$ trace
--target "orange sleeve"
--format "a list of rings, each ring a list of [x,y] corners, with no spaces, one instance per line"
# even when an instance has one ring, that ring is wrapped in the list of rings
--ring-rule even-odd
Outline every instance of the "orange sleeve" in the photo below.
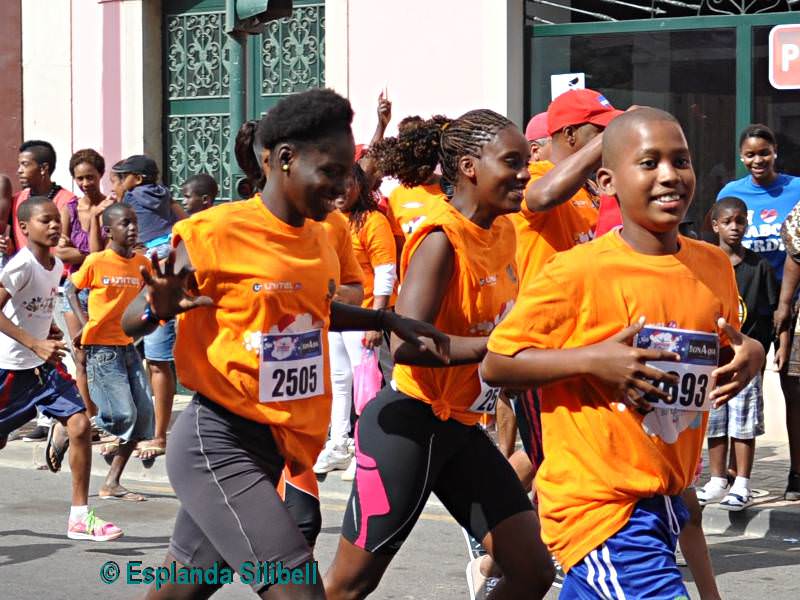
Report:
[[[362,229],[361,236],[362,242],[369,258],[370,263],[373,268],[379,265],[391,264],[395,264],[397,260],[397,254],[396,245],[393,233],[387,217],[378,211],[373,211],[369,215]]]
[[[93,265],[96,260],[95,258],[98,254],[89,254],[86,258],[78,270],[70,276],[70,280],[75,287],[79,289],[85,289],[90,287],[94,278]]]
[[[336,252],[339,258],[341,274],[340,279],[341,285],[356,284],[363,284],[364,276],[356,256],[349,233],[345,229],[345,235],[340,238],[337,242]]]
[[[583,275],[569,262],[557,255],[550,260],[525,290],[521,291],[512,310],[491,333],[488,343],[488,350],[510,357],[527,348],[550,349],[562,348],[574,334],[581,306],[581,300],[583,296]]]
[[[392,191],[387,201],[385,209],[385,215],[391,228],[392,234],[396,237],[405,239],[405,236],[396,217],[392,208],[392,201],[395,196],[395,191]]]

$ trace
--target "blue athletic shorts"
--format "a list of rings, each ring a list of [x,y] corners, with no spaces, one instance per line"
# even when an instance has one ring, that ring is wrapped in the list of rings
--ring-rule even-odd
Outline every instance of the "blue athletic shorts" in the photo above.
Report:
[[[559,599],[564,600],[629,600],[649,598],[664,600],[689,600],[689,595],[675,560],[675,549],[680,529],[688,519],[688,511],[680,496],[657,496],[639,501],[627,525],[571,568],[567,573]]]
[[[55,366],[44,364],[38,368],[15,371],[0,369],[0,436],[6,436],[36,416],[37,406],[45,415],[59,419],[66,418],[85,409],[74,381],[61,365]]]

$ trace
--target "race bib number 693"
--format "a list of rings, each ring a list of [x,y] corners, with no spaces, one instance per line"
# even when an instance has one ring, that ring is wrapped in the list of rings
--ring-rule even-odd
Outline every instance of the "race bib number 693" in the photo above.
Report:
[[[637,335],[635,342],[636,348],[659,349],[680,354],[680,362],[657,361],[647,362],[648,366],[670,373],[678,377],[678,384],[662,383],[658,385],[667,393],[667,399],[664,400],[649,394],[644,397],[655,407],[680,410],[709,411],[712,405],[708,400],[713,383],[711,375],[718,365],[719,349],[719,338],[717,334],[653,326],[645,326]]]
[[[276,334],[261,334],[261,361],[259,373],[259,399],[261,403],[290,401],[322,395],[324,391],[324,367],[321,331],[317,329],[303,332],[288,332]]]

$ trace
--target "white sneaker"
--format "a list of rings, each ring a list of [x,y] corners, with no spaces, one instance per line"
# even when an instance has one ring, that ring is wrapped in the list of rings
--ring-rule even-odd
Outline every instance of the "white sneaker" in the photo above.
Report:
[[[721,487],[716,481],[709,481],[704,487],[696,489],[696,494],[699,504],[702,506],[713,503],[718,503],[728,494],[728,485]]]
[[[313,467],[313,471],[318,474],[322,474],[337,470],[343,470],[348,467],[353,458],[347,448],[346,444],[336,445],[329,441],[323,449]]]
[[[353,481],[355,477],[356,471],[357,462],[355,458],[353,458],[350,463],[346,470],[342,471],[341,478],[343,481]]]
[[[354,456],[355,452],[355,442],[354,438],[348,437],[345,442],[345,445],[347,449],[351,456]]]
[[[483,557],[478,557],[471,560],[466,567],[466,575],[470,596],[472,600],[484,600],[499,582],[500,578],[482,575],[480,565]]]

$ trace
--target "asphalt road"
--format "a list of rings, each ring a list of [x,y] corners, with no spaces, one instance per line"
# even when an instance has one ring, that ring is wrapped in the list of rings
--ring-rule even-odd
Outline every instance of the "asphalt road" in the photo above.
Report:
[[[167,485],[129,482],[130,489],[149,495],[149,501],[141,503],[102,501],[93,496],[90,501],[101,518],[114,521],[125,529],[125,536],[114,542],[94,543],[68,540],[65,535],[70,481],[69,474],[1,467],[0,476],[0,598],[8,600],[42,598],[66,599],[102,597],[112,599],[139,598],[144,592],[143,586],[123,584],[122,580],[108,586],[100,580],[100,568],[108,561],[115,561],[123,568],[127,561],[141,561],[144,566],[161,564],[168,542],[178,504]],[[468,597],[464,573],[467,560],[466,548],[459,527],[433,499],[427,506],[413,534],[395,559],[381,585],[372,597],[385,600],[464,599]],[[775,539],[709,537],[722,596],[734,599],[767,598],[771,600],[794,600],[800,597],[800,541]],[[323,573],[332,559],[350,486],[333,473],[322,485],[323,528],[316,548],[320,569]],[[219,592],[215,599],[255,598],[248,587],[235,582]],[[92,480],[91,492],[96,492],[100,480]],[[558,590],[552,590],[547,599],[558,598]]]

